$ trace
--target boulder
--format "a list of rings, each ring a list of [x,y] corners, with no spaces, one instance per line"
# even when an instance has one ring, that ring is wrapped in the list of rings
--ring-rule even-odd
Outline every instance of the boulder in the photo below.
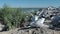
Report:
[[[2,31],[3,30],[5,26],[0,23],[0,31]]]

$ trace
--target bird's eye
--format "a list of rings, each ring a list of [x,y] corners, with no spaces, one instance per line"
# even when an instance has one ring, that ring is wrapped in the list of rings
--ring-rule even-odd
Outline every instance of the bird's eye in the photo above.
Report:
[[[50,15],[51,18],[53,15]]]

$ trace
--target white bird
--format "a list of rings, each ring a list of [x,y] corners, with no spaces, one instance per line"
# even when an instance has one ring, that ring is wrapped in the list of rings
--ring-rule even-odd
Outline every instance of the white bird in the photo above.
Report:
[[[40,18],[36,23],[37,27],[44,27],[48,28],[49,26],[44,24],[45,18]]]
[[[30,22],[30,27],[40,27],[49,28],[49,26],[44,24],[45,19],[46,18],[42,17],[44,13],[43,9],[42,12],[41,12],[34,16],[31,23]],[[37,17],[37,15],[38,15],[38,16]],[[39,17],[40,17],[40,18],[39,19]]]
[[[48,28],[50,26],[43,24],[45,20],[45,18],[41,17],[43,18],[37,19],[40,17],[38,16],[33,17],[35,18],[35,21],[31,22],[30,25],[32,27],[47,27]]]

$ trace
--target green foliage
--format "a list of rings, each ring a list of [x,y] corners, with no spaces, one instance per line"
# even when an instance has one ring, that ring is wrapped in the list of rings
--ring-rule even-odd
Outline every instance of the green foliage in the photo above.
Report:
[[[11,28],[17,27],[19,23],[21,23],[21,21],[23,22],[26,15],[20,8],[12,8],[7,6],[7,5],[4,5],[2,9],[0,9],[0,13],[1,15],[0,16],[2,16],[4,23],[5,26],[8,27],[8,29],[11,29]],[[22,20],[23,19],[23,20]]]

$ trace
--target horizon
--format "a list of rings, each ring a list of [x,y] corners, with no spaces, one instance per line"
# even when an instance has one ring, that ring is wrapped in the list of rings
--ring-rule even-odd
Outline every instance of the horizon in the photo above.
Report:
[[[51,6],[55,7],[59,7],[60,5],[60,0],[0,0],[0,7],[3,7],[4,3],[5,3],[10,6],[13,7],[19,8],[17,7],[26,8],[42,8]]]

